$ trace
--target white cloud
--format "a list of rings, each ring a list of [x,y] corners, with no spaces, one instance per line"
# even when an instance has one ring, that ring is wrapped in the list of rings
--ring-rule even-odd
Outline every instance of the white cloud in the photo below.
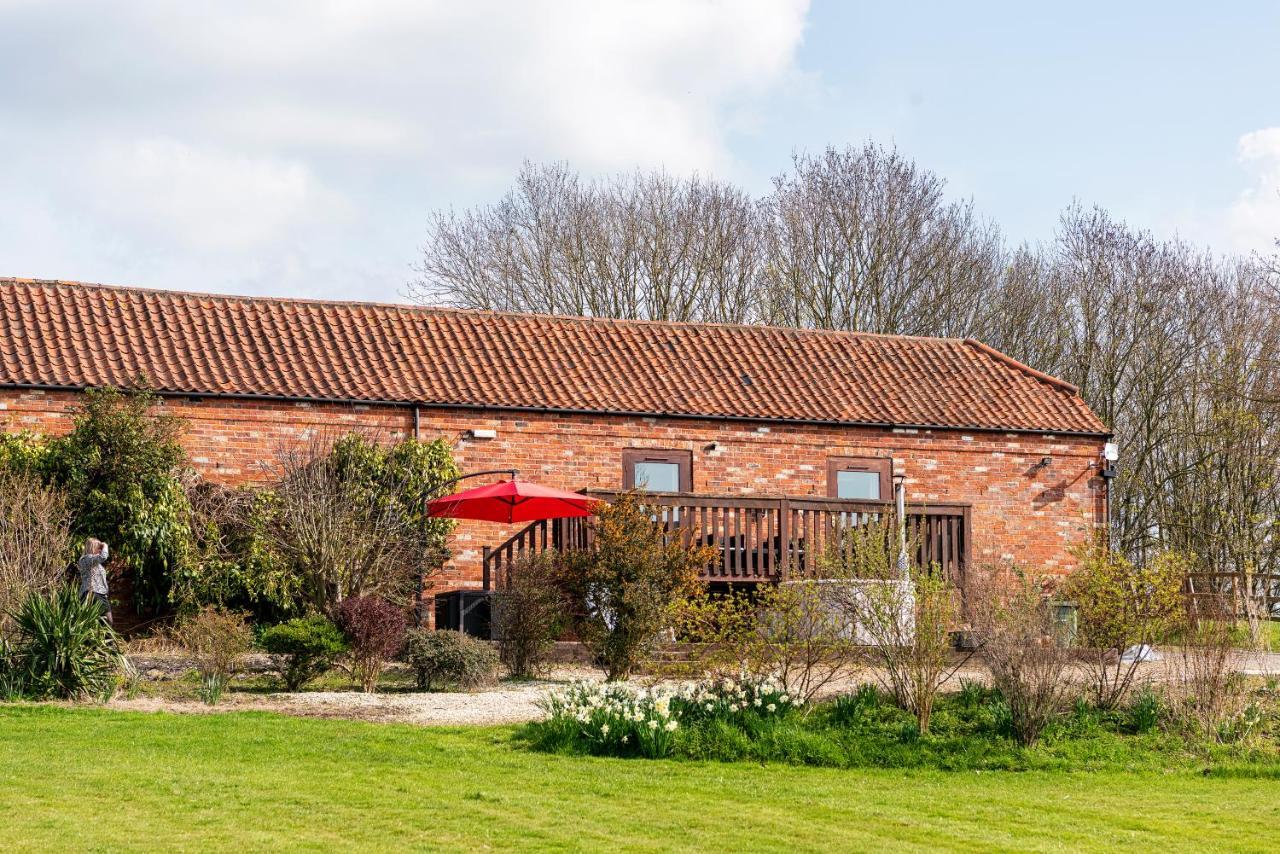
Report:
[[[522,159],[564,159],[590,172],[652,166],[733,174],[732,142],[764,104],[805,84],[794,64],[807,10],[806,0],[618,0],[459,3],[452,0],[358,0],[199,3],[119,2],[0,4],[0,257],[8,272],[223,290],[320,291],[387,298],[403,285],[429,210],[487,199],[504,189]]]
[[[1280,239],[1280,127],[1259,130],[1243,135],[1238,142],[1238,159],[1251,173],[1252,185],[1240,193],[1229,211],[1228,225],[1231,238],[1237,249],[1268,253],[1276,249],[1276,241]]]
[[[340,215],[340,201],[319,187],[307,167],[299,162],[227,154],[196,148],[170,139],[157,138],[126,145],[108,145],[93,154],[83,179],[83,200],[102,218],[109,218],[118,226],[156,244],[168,243],[178,249],[204,251],[240,251],[270,244],[283,231],[311,219]]]

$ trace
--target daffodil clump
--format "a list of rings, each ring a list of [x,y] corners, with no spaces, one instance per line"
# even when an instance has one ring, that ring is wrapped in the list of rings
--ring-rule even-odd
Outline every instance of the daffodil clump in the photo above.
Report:
[[[749,715],[768,717],[780,716],[800,706],[803,700],[791,695],[782,683],[770,677],[759,677],[744,673],[736,677],[723,677],[705,680],[683,690],[678,695],[678,706],[681,718],[687,721],[709,718],[736,719]]]
[[[674,694],[662,689],[643,689],[615,683],[574,682],[564,689],[547,695],[541,702],[549,725],[563,729],[576,740],[585,740],[594,752],[622,755],[637,753],[649,758],[658,758],[671,755],[673,736],[680,726],[672,702]]]

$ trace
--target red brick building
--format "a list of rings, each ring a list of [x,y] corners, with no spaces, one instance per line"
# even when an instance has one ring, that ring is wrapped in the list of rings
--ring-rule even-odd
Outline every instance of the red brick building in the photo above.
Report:
[[[463,471],[516,467],[524,478],[557,487],[619,489],[637,481],[682,495],[679,511],[737,541],[733,557],[725,549],[724,577],[759,575],[761,563],[745,560],[818,513],[847,513],[861,501],[889,501],[895,475],[915,509],[946,519],[927,534],[964,565],[1006,561],[1064,572],[1073,565],[1070,550],[1106,523],[1102,450],[1109,433],[1072,387],[975,341],[720,325],[601,320],[354,303],[217,296],[58,282],[0,279],[0,424],[5,431],[65,432],[78,394],[86,387],[129,384],[141,374],[162,394],[165,408],[185,419],[192,462],[208,477],[227,482],[254,482],[280,446],[340,427],[369,430],[387,438],[445,436]],[[442,588],[481,586],[483,552],[517,532],[488,523],[461,523]]]

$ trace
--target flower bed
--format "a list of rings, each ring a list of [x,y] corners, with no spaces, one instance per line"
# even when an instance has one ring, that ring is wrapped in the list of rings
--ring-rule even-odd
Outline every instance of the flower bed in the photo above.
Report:
[[[707,681],[677,689],[642,689],[614,683],[576,683],[543,699],[544,720],[525,725],[521,736],[534,750],[606,756],[764,762],[840,767],[932,768],[947,770],[1059,770],[1236,768],[1248,773],[1277,774],[1280,709],[1273,686],[1253,683],[1249,691],[1252,712],[1227,739],[1206,739],[1186,730],[1146,693],[1124,708],[1103,711],[1082,700],[1050,725],[1036,747],[1022,746],[1015,737],[1008,703],[996,690],[973,683],[938,697],[930,732],[921,734],[915,717],[874,686],[864,685],[855,692],[802,707],[775,682],[739,678]]]
[[[613,755],[637,755],[655,759],[672,754],[676,735],[682,725],[698,725],[715,720],[736,725],[788,715],[799,707],[798,701],[774,680],[745,678],[716,678],[680,688],[639,688],[620,683],[575,682],[563,690],[550,693],[541,703],[548,718],[541,725],[544,737],[594,753]]]

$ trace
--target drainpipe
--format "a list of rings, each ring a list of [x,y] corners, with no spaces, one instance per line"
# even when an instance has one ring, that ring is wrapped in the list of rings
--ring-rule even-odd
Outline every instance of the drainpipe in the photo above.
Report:
[[[898,528],[899,550],[897,566],[903,580],[907,582],[910,578],[909,569],[909,562],[907,550],[907,525],[905,509],[905,474],[894,473],[893,478],[895,493]]]
[[[420,407],[418,404],[414,404],[412,412],[412,434],[415,441],[420,438]]]

